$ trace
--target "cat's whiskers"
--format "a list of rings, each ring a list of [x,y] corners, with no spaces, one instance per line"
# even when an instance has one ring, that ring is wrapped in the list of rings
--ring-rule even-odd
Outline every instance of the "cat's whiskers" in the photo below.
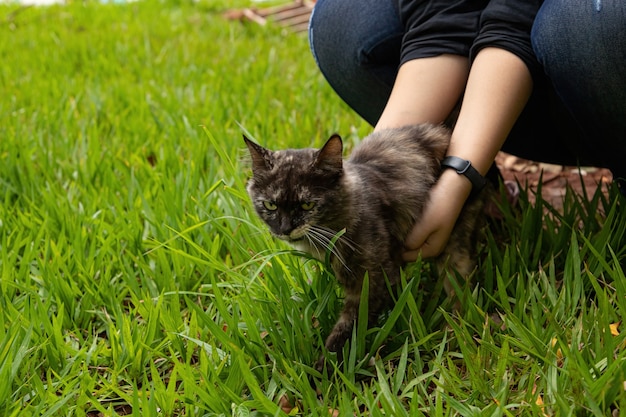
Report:
[[[350,271],[350,269],[344,259],[342,255],[336,246],[336,244],[332,244],[326,237],[320,234],[315,231],[310,229],[310,233],[305,236],[310,245],[318,249],[320,254],[328,251],[336,257],[339,261],[346,269]]]
[[[313,226],[317,232],[330,242],[331,242],[333,238],[339,234],[335,231],[326,227],[320,226]],[[338,237],[337,242],[341,241],[340,242],[347,247],[352,250],[356,252],[361,253],[362,251],[354,241],[346,236],[346,234],[343,234]]]
[[[331,254],[335,255],[341,264],[350,272],[351,268],[347,264],[343,255],[338,248],[338,243],[340,243],[344,246],[356,252],[360,252],[356,244],[350,239],[343,235],[338,236],[337,240],[333,242],[333,238],[337,237],[337,232],[327,228],[319,226],[310,226],[307,230],[306,238],[312,246],[319,248],[316,243],[316,242],[320,244],[323,251],[330,251]]]

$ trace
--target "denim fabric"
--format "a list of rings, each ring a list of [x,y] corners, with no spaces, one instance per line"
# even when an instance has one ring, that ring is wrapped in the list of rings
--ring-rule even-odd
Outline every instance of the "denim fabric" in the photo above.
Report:
[[[622,0],[546,0],[536,17],[532,33],[533,48],[545,72],[536,77],[533,94],[506,141],[503,150],[531,160],[571,165],[591,165],[610,168],[615,177],[626,177],[626,37],[626,3]],[[387,101],[397,73],[403,30],[394,0],[318,0],[311,18],[309,32],[311,49],[323,74],[341,98],[369,123],[375,125]]]
[[[626,3],[622,0],[548,0],[543,5],[534,24],[531,39],[536,54],[551,81],[558,96],[575,119],[584,139],[583,151],[592,164],[610,167],[616,177],[626,177]]]
[[[311,16],[309,27],[309,38],[312,52],[321,71],[331,86],[345,102],[370,124],[375,125],[381,114],[389,97],[397,73],[400,60],[400,48],[404,29],[400,21],[393,0],[366,0],[346,1],[318,0]]]

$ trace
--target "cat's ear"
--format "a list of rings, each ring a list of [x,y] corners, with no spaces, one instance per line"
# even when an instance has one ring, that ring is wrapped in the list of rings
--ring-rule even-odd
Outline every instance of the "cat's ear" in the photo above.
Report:
[[[327,141],[326,143],[318,152],[315,164],[317,167],[322,169],[340,172],[342,169],[343,160],[342,159],[343,146],[341,137],[337,134],[333,134]]]
[[[243,139],[247,146],[251,157],[252,163],[252,167],[253,173],[258,174],[265,171],[272,169],[270,151],[257,144],[249,139],[243,134]]]

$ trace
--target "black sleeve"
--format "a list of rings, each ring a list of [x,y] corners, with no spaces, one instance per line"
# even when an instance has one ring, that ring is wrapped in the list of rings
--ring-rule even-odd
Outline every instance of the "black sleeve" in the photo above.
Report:
[[[412,59],[436,56],[443,54],[452,54],[464,56],[469,56],[471,47],[479,32],[480,15],[490,0],[398,0],[398,9],[401,20],[405,27],[405,33],[401,53],[401,64]]]
[[[480,21],[480,31],[472,46],[471,53],[472,59],[483,48],[491,46],[502,48],[516,55],[525,62],[534,79],[542,70],[532,49],[530,38],[531,28],[538,10],[543,0],[491,0],[482,13]]]
[[[530,34],[534,19],[543,0],[397,0],[400,18],[405,27],[400,63],[414,59],[449,54],[474,57],[481,49],[491,46],[502,48],[520,57],[525,63],[535,78],[542,70],[531,47]]]

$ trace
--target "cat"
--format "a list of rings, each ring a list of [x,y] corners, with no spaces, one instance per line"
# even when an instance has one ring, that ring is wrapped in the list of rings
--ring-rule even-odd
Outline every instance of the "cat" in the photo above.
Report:
[[[400,280],[405,237],[422,214],[429,197],[429,192],[441,173],[441,163],[450,141],[450,133],[444,126],[421,124],[377,131],[364,138],[347,160],[343,160],[343,144],[340,135],[333,134],[322,148],[268,150],[243,136],[251,157],[252,175],[246,187],[257,214],[267,225],[274,236],[323,261],[329,251],[332,271],[345,292],[343,311],[324,343],[328,351],[337,353],[340,360],[343,346],[351,336],[358,314],[362,286],[365,274],[369,276],[368,325],[373,325],[392,299],[387,282],[395,286]],[[452,287],[447,277],[454,269],[463,277],[468,277],[474,269],[473,240],[485,199],[485,190],[467,201],[444,252],[436,259],[439,271],[444,277],[444,288],[449,296],[453,296]],[[316,365],[317,370],[323,369],[325,359],[322,355]]]

